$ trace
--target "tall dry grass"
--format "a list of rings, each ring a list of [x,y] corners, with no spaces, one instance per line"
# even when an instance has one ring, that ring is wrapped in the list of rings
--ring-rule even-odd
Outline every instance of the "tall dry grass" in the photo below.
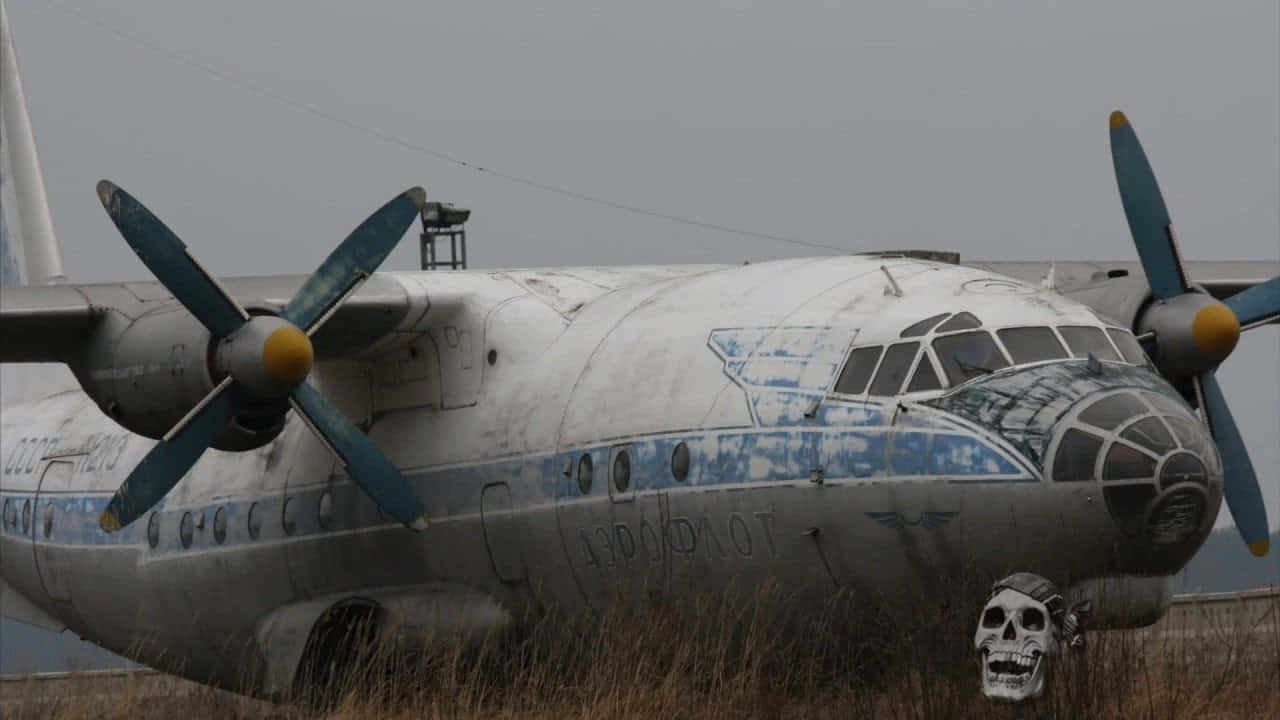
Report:
[[[331,718],[335,720],[382,718],[731,718],[752,717],[855,718],[1136,718],[1201,720],[1280,717],[1280,626],[1273,621],[1264,633],[1251,626],[1200,627],[1200,634],[1121,631],[1089,633],[1089,646],[1059,658],[1044,698],[1017,707],[991,703],[981,696],[977,657],[971,646],[977,608],[932,606],[886,609],[843,595],[821,613],[794,613],[776,592],[749,597],[708,597],[690,607],[652,607],[642,614],[619,606],[609,612],[574,620],[542,620],[505,635],[437,644],[434,652],[409,655],[370,650],[357,671],[329,683],[321,694],[290,704],[271,704],[205,688],[161,695],[136,682],[107,690],[72,681],[56,697],[0,698],[3,717],[128,718]]]

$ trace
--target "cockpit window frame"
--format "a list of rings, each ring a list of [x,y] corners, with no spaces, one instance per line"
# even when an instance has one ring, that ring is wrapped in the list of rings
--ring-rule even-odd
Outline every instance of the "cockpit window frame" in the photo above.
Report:
[[[941,334],[974,330],[984,327],[983,322],[977,316],[970,312],[966,311],[961,311],[953,315],[935,328],[935,334]]]
[[[1123,361],[1127,364],[1134,365],[1140,367],[1150,367],[1151,361],[1146,351],[1131,331],[1123,328],[1108,326],[1104,328],[1104,333],[1119,353]],[[1140,361],[1130,360],[1121,343],[1116,340],[1116,334],[1133,340],[1133,345],[1140,354]]]
[[[1014,366],[1006,350],[995,335],[987,328],[980,328],[956,333],[941,334],[933,337],[929,343],[930,349],[937,353],[943,372],[943,377],[948,381],[948,387],[957,387],[977,377],[996,372]],[[982,368],[989,371],[978,375],[971,375],[966,371],[962,369],[968,376],[958,380],[952,377],[948,366],[936,346],[939,341],[946,342],[965,335],[974,336],[983,335],[991,342],[1005,363],[1002,367]]]
[[[893,397],[903,394],[903,389],[909,381],[919,359],[921,344],[919,340],[913,339],[889,345],[885,348],[873,377],[867,387],[866,392],[868,396],[879,397]],[[913,348],[911,357],[904,363],[898,364],[906,366],[899,378],[895,387],[891,389],[877,387],[881,380],[881,375],[886,369],[896,372],[896,368],[888,368],[888,364],[892,351],[910,346]]]
[[[1062,328],[1089,328],[1101,334],[1112,357],[1099,357],[1099,361],[1141,367],[1151,367],[1149,358],[1143,353],[1144,362],[1138,363],[1128,358],[1112,336],[1112,332],[1129,333],[1125,329],[1104,323],[1034,324],[986,325],[972,313],[961,311],[936,314],[912,324],[900,332],[896,341],[881,341],[849,348],[828,394],[841,397],[880,398],[946,391],[960,386],[977,376],[971,376],[958,382],[952,378],[934,345],[940,339],[968,333],[983,332],[995,346],[1005,364],[991,371],[998,372],[1011,368],[1082,359],[1075,353]],[[1029,329],[1048,329],[1064,356],[1023,362],[1015,361],[1009,346],[999,334],[1006,330]],[[891,348],[912,342],[918,343],[916,354],[902,383],[892,396],[872,392]],[[848,370],[855,353],[872,349],[878,350],[875,364],[859,392],[839,391],[840,381]],[[940,386],[936,388],[910,390],[922,363],[928,361]],[[944,329],[948,322],[967,315],[967,322],[978,322],[978,327],[960,329]],[[927,327],[921,332],[917,326]]]
[[[924,345],[918,355],[917,359],[906,380],[901,394],[906,395],[929,392],[936,392],[947,389],[948,385],[930,345]],[[932,373],[938,387],[912,390],[912,387],[922,367],[927,364]]]
[[[836,376],[835,383],[831,386],[830,394],[845,397],[861,397],[865,396],[884,358],[886,344],[882,343],[851,347],[845,356],[844,362]],[[875,348],[878,352],[874,364],[858,392],[847,392],[839,390],[841,381],[851,366],[855,352],[870,350]]]
[[[1077,324],[1065,324],[1052,326],[1073,359],[1082,359],[1088,357],[1089,351],[1078,355],[1074,346],[1068,339],[1064,329],[1078,329],[1095,330],[1100,333],[1106,344],[1115,357],[1097,357],[1098,361],[1132,364],[1125,361],[1123,355],[1115,345],[1104,327],[1099,325]]]
[[[1054,362],[1072,359],[1072,354],[1052,325],[1015,325],[996,329],[993,334],[998,342],[1002,347],[1006,355],[1012,362],[1012,366],[1027,366],[1047,362]],[[1048,332],[1049,337],[1057,344],[1057,350],[1062,354],[1051,357],[1045,357],[1034,360],[1021,361],[1016,358],[1010,343],[1006,341],[1003,334],[1012,331],[1029,331],[1043,330]]]
[[[913,338],[920,338],[928,335],[940,324],[951,316],[951,312],[944,312],[929,317],[914,323],[902,330],[899,336],[900,339]]]

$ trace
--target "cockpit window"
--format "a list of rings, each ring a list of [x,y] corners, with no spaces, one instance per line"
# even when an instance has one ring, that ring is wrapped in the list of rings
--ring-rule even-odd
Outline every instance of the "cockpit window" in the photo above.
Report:
[[[1132,334],[1123,330],[1108,327],[1107,333],[1118,348],[1126,361],[1136,365],[1144,365],[1148,363],[1146,355],[1141,346]]]
[[[835,389],[836,393],[856,395],[864,392],[879,359],[882,350],[882,346],[871,346],[856,349],[851,352],[848,360],[837,382]]]
[[[889,396],[897,394],[902,387],[919,347],[919,342],[908,342],[890,346],[886,352],[882,363],[871,386],[870,395]]]
[[[904,338],[921,336],[926,334],[935,326],[949,315],[949,313],[942,313],[930,317],[913,324],[908,327],[901,332],[900,337]]]
[[[988,333],[980,331],[940,337],[933,341],[933,347],[951,384],[958,385],[974,377],[985,375],[1009,366],[1008,361]]]
[[[1046,327],[1021,327],[998,330],[997,334],[1011,356],[1015,364],[1024,364],[1070,357],[1052,330]]]
[[[921,357],[916,371],[913,376],[907,389],[908,392],[919,392],[940,389],[941,383],[927,354]]]
[[[981,326],[981,321],[969,312],[962,312],[953,316],[939,327],[936,332],[940,333],[977,328]]]
[[[1070,349],[1075,357],[1085,357],[1091,353],[1100,360],[1118,361],[1121,359],[1101,329],[1096,327],[1086,326],[1064,326],[1059,328]]]

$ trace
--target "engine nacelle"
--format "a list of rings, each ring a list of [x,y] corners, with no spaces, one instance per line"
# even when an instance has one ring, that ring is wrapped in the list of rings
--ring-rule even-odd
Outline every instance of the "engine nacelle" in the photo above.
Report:
[[[1230,354],[1240,336],[1240,326],[1231,310],[1202,290],[1195,290],[1164,300],[1153,300],[1144,279],[1126,276],[1101,282],[1067,292],[1069,296],[1129,327],[1138,335],[1150,334],[1153,338],[1155,350],[1152,360],[1163,376],[1175,380],[1194,376],[1216,367]]]
[[[1151,303],[1139,318],[1135,330],[1139,333],[1154,333],[1157,351],[1154,360],[1163,375],[1174,378],[1189,377],[1211,370],[1219,364],[1231,353],[1239,339],[1240,326],[1233,312],[1220,302],[1205,294],[1187,293],[1171,298]]]
[[[83,388],[111,418],[130,431],[158,440],[187,415],[215,386],[214,350],[209,332],[183,308],[171,307],[150,312],[133,319],[115,313],[105,317],[96,328],[80,367],[75,370]],[[213,446],[223,450],[248,450],[269,442],[282,430],[287,404],[276,404],[269,407],[256,408],[239,416]]]

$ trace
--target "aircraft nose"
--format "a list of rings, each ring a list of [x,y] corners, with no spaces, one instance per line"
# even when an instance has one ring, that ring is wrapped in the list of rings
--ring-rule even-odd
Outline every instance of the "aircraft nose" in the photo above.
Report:
[[[1216,448],[1204,426],[1185,403],[1167,394],[1145,390],[1123,389],[1099,392],[1083,399],[1059,422],[1048,455],[1046,471],[1052,481],[1064,483],[1089,482],[1101,485],[1106,507],[1124,535],[1140,544],[1171,550],[1181,547],[1196,548],[1212,525],[1222,498],[1223,468]]]

